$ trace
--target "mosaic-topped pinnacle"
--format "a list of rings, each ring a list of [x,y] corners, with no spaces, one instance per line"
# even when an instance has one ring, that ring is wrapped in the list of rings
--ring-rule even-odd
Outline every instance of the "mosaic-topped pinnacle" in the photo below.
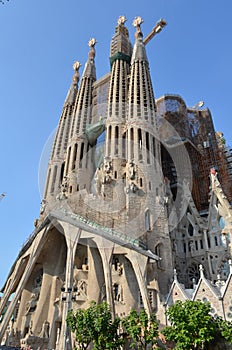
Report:
[[[95,51],[95,46],[97,42],[95,38],[91,38],[88,42],[88,47],[89,45],[90,49],[88,56],[91,61],[93,61],[95,57],[96,52]]]
[[[73,65],[73,67],[74,71],[78,71],[81,66],[81,63],[77,61],[75,61]]]
[[[90,47],[94,47],[97,42],[95,38],[91,38],[88,43],[89,48]]]
[[[81,66],[80,62],[76,61],[75,61],[73,65],[74,72],[73,79],[73,83],[76,84],[78,83],[80,75],[79,73],[79,69]]]
[[[143,23],[143,19],[139,16],[135,17],[135,19],[133,21],[133,26],[135,27],[139,26]]]
[[[123,15],[119,17],[118,20],[118,25],[124,25],[127,20],[125,16],[124,17]]]
[[[143,23],[143,19],[139,16],[137,16],[133,21],[133,25],[136,29],[135,37],[137,38],[142,37],[143,37],[143,34],[141,30],[141,24]]]

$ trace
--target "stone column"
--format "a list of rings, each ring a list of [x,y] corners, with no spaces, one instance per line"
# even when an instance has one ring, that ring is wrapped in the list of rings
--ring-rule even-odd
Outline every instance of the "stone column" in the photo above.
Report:
[[[147,283],[145,279],[145,275],[147,264],[147,257],[136,252],[131,250],[127,257],[130,260],[134,270],[137,280],[141,294],[144,306],[144,308],[148,315],[151,315],[152,312],[148,296],[147,289]]]
[[[74,262],[76,249],[81,233],[81,229],[75,227],[70,224],[65,222],[59,221],[59,222],[63,228],[67,246],[66,270],[65,275],[65,291],[64,293],[66,300],[63,301],[62,319],[62,323],[60,336],[58,349],[61,350],[72,349],[71,342],[70,331],[67,325],[66,319],[71,306],[72,294],[73,278]]]
[[[112,276],[111,271],[112,255],[113,251],[114,243],[108,241],[103,238],[99,241],[97,243],[102,260],[104,275],[105,280],[106,294],[107,302],[110,306],[110,308],[112,313],[112,317],[114,320],[115,316],[115,310],[113,298],[112,287]],[[100,246],[101,243],[101,248]]]

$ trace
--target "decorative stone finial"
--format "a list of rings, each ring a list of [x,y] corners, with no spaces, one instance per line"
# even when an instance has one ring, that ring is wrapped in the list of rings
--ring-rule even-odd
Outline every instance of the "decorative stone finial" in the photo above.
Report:
[[[74,61],[73,68],[75,72],[73,76],[73,83],[76,84],[78,83],[80,77],[79,70],[79,69],[81,66],[80,62],[76,61],[75,63]]]
[[[174,281],[177,281],[177,272],[175,268],[174,271]]]
[[[137,16],[133,21],[133,25],[136,29],[135,37],[137,38],[141,37],[142,39],[143,35],[143,34],[141,30],[141,24],[143,23],[143,19],[139,16]]]
[[[73,65],[73,69],[76,71],[78,71],[81,66],[81,63],[77,61],[75,61]]]
[[[124,24],[127,20],[125,16],[120,16],[118,19],[118,25],[124,25]]]
[[[143,19],[139,16],[135,17],[135,19],[133,21],[133,26],[136,27],[140,26],[143,22]]]
[[[95,46],[95,45],[97,42],[95,38],[91,38],[88,43],[88,45],[90,48]]]
[[[202,265],[201,264],[199,265],[200,277],[204,277],[204,273],[203,272],[204,270]]]
[[[88,43],[88,45],[90,48],[90,50],[88,56],[90,60],[94,60],[96,52],[95,51],[95,46],[97,42],[95,38],[91,38]]]

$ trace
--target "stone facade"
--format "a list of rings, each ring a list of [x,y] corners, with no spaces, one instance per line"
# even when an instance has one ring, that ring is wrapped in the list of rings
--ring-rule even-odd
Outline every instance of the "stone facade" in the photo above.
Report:
[[[87,308],[92,300],[109,303],[113,315],[124,316],[133,308],[140,311],[143,307],[148,313],[156,313],[161,326],[166,324],[165,308],[179,299],[198,298],[212,302],[213,314],[221,315],[228,320],[232,319],[231,276],[229,237],[231,230],[231,206],[218,179],[218,172],[212,168],[210,176],[210,191],[204,187],[202,197],[194,163],[202,161],[203,154],[197,151],[187,117],[187,108],[181,98],[172,95],[172,105],[179,105],[175,115],[161,114],[161,100],[155,100],[141,26],[142,20],[139,16],[134,22],[136,30],[134,47],[130,42],[124,15],[119,20],[111,44],[111,72],[100,79],[96,79],[95,56],[96,39],[89,40],[89,54],[80,80],[80,62],[75,62],[73,80],[65,101],[48,167],[47,179],[39,217],[35,222],[35,230],[20,252],[2,289],[3,295],[0,306],[2,317],[0,333],[1,344],[46,349],[64,349],[72,347],[71,336],[65,322],[69,309]],[[209,202],[206,209],[203,202],[209,191]],[[14,292],[12,300],[8,302]]]

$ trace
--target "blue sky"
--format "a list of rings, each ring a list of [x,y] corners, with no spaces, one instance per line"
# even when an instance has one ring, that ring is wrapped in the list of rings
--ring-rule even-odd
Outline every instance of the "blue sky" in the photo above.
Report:
[[[232,145],[231,115],[232,49],[231,43],[232,27],[231,15],[232,11],[232,0],[213,1],[209,0],[129,0],[105,1],[49,0],[45,1],[19,0],[11,0],[0,6],[0,113],[1,119],[0,155],[1,159],[0,192],[6,192],[6,196],[0,203],[0,286],[3,285],[10,269],[22,245],[33,230],[34,219],[38,217],[41,199],[41,195],[38,183],[39,166],[42,152],[51,134],[54,133],[73,74],[72,65],[76,59],[84,65],[88,52],[88,40],[92,37],[97,38],[96,57],[97,76],[100,77],[109,71],[109,46],[119,15],[126,15],[132,43],[134,40],[134,30],[132,23],[135,16],[141,16],[144,20],[142,28],[145,37],[160,18],[165,18],[168,23],[167,27],[146,46],[156,98],[168,93],[181,95],[188,106],[192,106],[202,99],[211,111],[214,121],[216,130],[223,131],[228,143]]]

